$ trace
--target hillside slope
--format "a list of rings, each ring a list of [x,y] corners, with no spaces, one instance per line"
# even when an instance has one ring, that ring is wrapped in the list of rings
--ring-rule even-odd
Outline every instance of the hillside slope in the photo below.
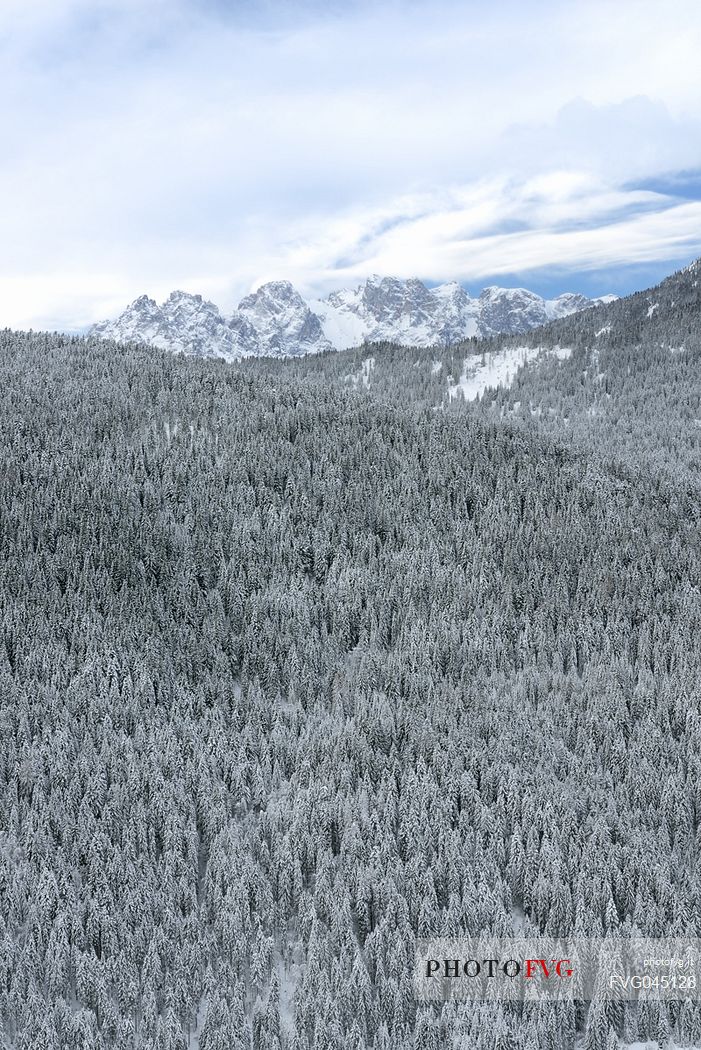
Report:
[[[448,348],[428,351],[385,343],[344,353],[284,363],[285,372],[300,379],[316,376],[341,387],[358,389],[375,399],[393,404],[414,404],[429,409],[475,415],[492,422],[502,420],[597,453],[611,461],[624,461],[637,468],[687,474],[697,480],[701,464],[701,264],[700,260],[649,290],[554,321],[526,333],[482,339],[474,338]],[[263,360],[244,366],[256,373],[274,373]]]
[[[701,1012],[693,1001],[677,1011],[479,1004],[418,1006],[411,990],[413,946],[425,934],[526,931],[697,935],[701,906],[697,835],[701,805],[701,722],[693,699],[701,690],[701,494],[664,483],[652,485],[533,433],[404,400],[393,405],[367,395],[373,384],[334,384],[325,376],[254,361],[242,368],[111,343],[0,333],[0,598],[3,635],[0,647],[0,1011],[4,1044],[13,1048],[216,1050],[409,1050],[440,1046],[572,1049],[585,1029],[591,1050],[605,1050],[612,1027],[629,1041],[673,1034],[680,1046],[701,1045]]]

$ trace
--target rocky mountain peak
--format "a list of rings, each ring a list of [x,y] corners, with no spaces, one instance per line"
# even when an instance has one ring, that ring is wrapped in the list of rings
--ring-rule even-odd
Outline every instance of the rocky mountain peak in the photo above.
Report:
[[[357,287],[333,292],[325,299],[306,302],[289,280],[271,280],[243,298],[230,316],[225,317],[213,303],[198,295],[176,289],[161,305],[144,295],[136,299],[117,320],[94,325],[92,334],[123,341],[136,340],[173,350],[234,360],[253,355],[290,356],[344,348],[368,342],[388,341],[426,347],[454,343],[472,336],[522,332],[599,302],[576,293],[565,293],[550,301],[526,289],[489,286],[475,299],[455,280],[429,289],[420,279],[373,275]]]

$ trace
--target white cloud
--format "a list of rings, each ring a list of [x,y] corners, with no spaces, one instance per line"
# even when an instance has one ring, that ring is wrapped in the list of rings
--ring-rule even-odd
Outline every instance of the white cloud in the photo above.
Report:
[[[0,235],[0,324],[82,325],[140,293],[165,294],[173,286],[191,287],[228,304],[261,276],[282,274],[316,291],[372,270],[464,279],[552,264],[596,265],[599,258],[625,262],[625,250],[653,259],[695,244],[689,207],[624,187],[631,180],[701,165],[701,81],[693,72],[701,38],[701,9],[689,0],[674,0],[663,9],[645,0],[564,5],[551,1],[478,7],[455,2],[352,4],[330,17],[298,3],[291,9],[236,5],[236,19],[226,15],[226,5],[186,0],[5,0],[0,13],[0,90],[3,94]]]
[[[611,188],[582,173],[557,172],[520,183],[503,180],[425,198],[400,199],[384,211],[364,212],[318,227],[316,238],[288,244],[278,261],[256,275],[256,283],[288,274],[305,288],[322,278],[324,290],[357,280],[371,272],[391,273],[401,277],[416,275],[429,280],[455,279],[475,283],[490,275],[532,271],[549,266],[555,269],[599,269],[701,254],[701,202],[677,202],[659,193]],[[506,220],[514,229],[501,233],[497,227]]]

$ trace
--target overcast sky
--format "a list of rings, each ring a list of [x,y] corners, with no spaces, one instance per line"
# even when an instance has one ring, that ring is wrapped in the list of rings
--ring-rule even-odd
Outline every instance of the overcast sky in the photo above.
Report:
[[[0,4],[0,326],[75,329],[118,312],[141,292],[162,300],[173,288],[202,293],[227,310],[266,279],[289,278],[308,296],[357,283],[370,273],[420,277],[430,283],[456,278],[473,292],[490,283],[522,284],[538,291],[624,292],[652,283],[701,253],[701,6],[697,0],[593,0],[472,3],[377,0],[373,3],[253,2],[214,0],[3,0]]]

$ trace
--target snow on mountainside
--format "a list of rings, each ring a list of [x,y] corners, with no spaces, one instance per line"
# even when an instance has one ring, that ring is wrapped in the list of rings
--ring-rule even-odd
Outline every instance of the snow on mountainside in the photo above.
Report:
[[[487,288],[475,299],[455,281],[430,289],[420,281],[373,276],[356,288],[334,292],[324,300],[305,301],[289,281],[271,281],[243,299],[230,317],[223,316],[214,304],[197,295],[176,291],[161,305],[142,295],[115,320],[93,325],[90,334],[119,341],[137,341],[178,352],[236,360],[250,356],[295,356],[383,341],[422,347],[451,345],[469,337],[522,333],[552,320],[615,298],[610,296],[592,300],[571,292],[549,301],[525,289]]]
[[[237,313],[241,314],[258,333],[260,340],[259,354],[271,356],[284,356],[310,353],[333,349],[333,345],[325,337],[319,317],[311,310],[289,281],[278,281],[265,284],[240,302]]]
[[[196,295],[176,291],[160,306],[153,300],[144,295],[131,304],[116,320],[102,322],[93,326],[90,331],[91,335],[123,342],[135,341],[194,356],[216,356],[235,361],[259,353],[260,336],[243,314],[227,320],[221,315],[215,305]]]
[[[457,342],[477,332],[475,301],[457,284],[447,284],[431,291],[418,279],[403,281],[394,278],[373,276],[356,289],[332,293],[325,302],[312,304],[312,309],[321,309],[324,332],[339,350],[358,344],[358,335],[365,342],[389,341],[416,346],[442,345]]]
[[[487,288],[474,299],[455,281],[430,289],[417,279],[402,281],[395,278],[373,276],[356,289],[332,293],[326,300],[310,303],[311,308],[320,315],[325,335],[337,349],[344,349],[362,342],[391,341],[413,346],[451,345],[469,337],[521,333],[558,318],[602,302],[569,292],[550,301],[524,289]]]

